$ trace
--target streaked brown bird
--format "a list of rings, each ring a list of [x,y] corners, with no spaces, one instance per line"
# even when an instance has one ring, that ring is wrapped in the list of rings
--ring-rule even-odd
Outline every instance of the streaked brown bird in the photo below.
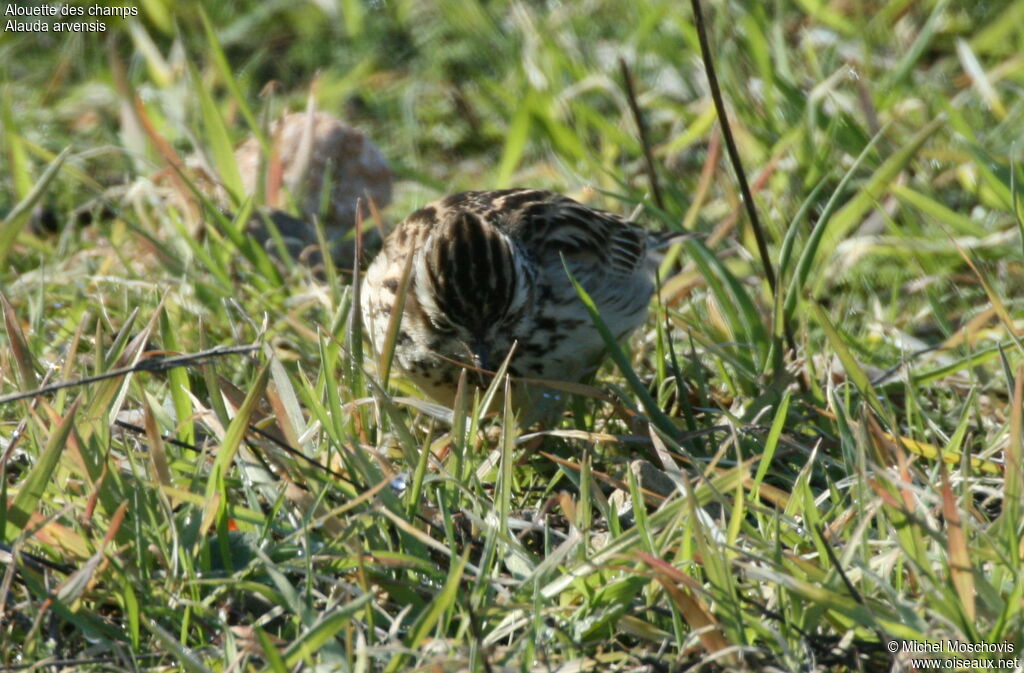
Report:
[[[328,233],[344,233],[355,221],[356,200],[371,195],[381,209],[391,201],[392,172],[382,153],[367,135],[332,116],[322,112],[308,111],[287,114],[270,125],[269,134],[273,151],[280,155],[283,183],[299,200],[301,211],[306,215],[323,214]],[[246,192],[251,194],[256,191],[259,174],[259,163],[266,160],[255,137],[251,136],[236,149],[235,156]],[[326,200],[326,213],[321,213],[321,204]]]
[[[341,241],[356,224],[357,202],[363,200],[364,216],[368,216],[366,205],[367,198],[372,198],[378,208],[383,209],[391,200],[392,172],[381,151],[366,134],[323,112],[306,111],[288,114],[273,123],[269,130],[272,151],[280,157],[281,181],[295,199],[302,219],[311,224],[314,215],[320,217],[328,241],[337,243],[336,259],[347,267],[351,265],[354,248],[352,241]],[[267,161],[256,138],[251,136],[236,149],[235,157],[246,194],[256,193],[261,174],[259,166]],[[312,244],[316,242],[315,234],[310,224],[307,236]],[[279,203],[268,203],[273,207],[283,207],[283,197],[277,196]]]
[[[393,174],[381,151],[367,135],[326,113],[310,110],[286,115],[270,124],[268,131],[270,156],[253,134],[237,147],[234,155],[243,191],[239,198],[262,192],[266,202],[258,204],[278,226],[288,229],[281,232],[292,255],[296,257],[318,242],[312,218],[319,217],[328,243],[332,244],[335,260],[345,268],[351,268],[355,247],[351,231],[357,224],[357,205],[362,201],[364,218],[369,216],[368,199],[380,210],[390,204]],[[231,211],[235,206],[217,175],[203,155],[195,154],[186,163],[194,183],[225,210]],[[272,252],[276,249],[261,215],[252,220],[247,232]],[[298,213],[294,217],[283,210],[289,204],[285,192],[293,198]],[[364,244],[377,242],[376,228],[365,232]],[[174,181],[168,172],[161,170],[160,180]],[[191,202],[192,196],[182,186],[183,198]]]
[[[434,202],[408,216],[390,235],[366,273],[361,298],[362,316],[375,350],[381,351],[394,313],[402,306],[393,363],[439,403],[452,404],[462,367],[472,367],[471,383],[486,384],[478,371],[497,369],[516,345],[508,370],[513,377],[577,382],[595,373],[607,348],[566,273],[566,266],[594,301],[617,340],[624,338],[644,322],[653,289],[653,265],[649,253],[666,239],[613,214],[589,208],[565,196],[535,189],[463,192]],[[562,393],[542,386],[518,384],[512,397],[522,423],[547,418],[562,408]],[[409,272],[403,306],[399,296],[406,266]]]

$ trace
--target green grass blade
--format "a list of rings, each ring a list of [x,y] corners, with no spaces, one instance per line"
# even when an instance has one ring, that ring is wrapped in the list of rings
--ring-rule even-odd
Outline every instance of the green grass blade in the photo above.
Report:
[[[248,430],[251,417],[263,396],[270,372],[269,364],[264,364],[251,384],[244,400],[225,432],[211,467],[206,489],[207,513],[204,519],[210,520],[210,508],[215,506],[219,500],[218,495],[223,497],[227,494],[224,482],[236,454]]]
[[[207,140],[216,167],[221,181],[235,203],[240,203],[244,195],[244,188],[234,153],[234,144],[231,139],[221,113],[204,83],[202,77],[191,63],[189,67],[194,89],[198,97]]]
[[[667,416],[661,410],[647,388],[640,379],[632,367],[627,356],[612,334],[591,297],[574,276],[563,257],[563,267],[578,296],[583,303],[592,321],[602,337],[611,357],[644,407],[644,411],[659,430],[671,438],[675,438],[678,434],[678,430]]]
[[[235,69],[231,67],[218,38],[216,31],[204,7],[200,5],[198,9],[212,59],[230,94],[233,102],[238,105],[238,108],[253,134],[264,148],[268,148],[268,144],[258,121],[241,89],[235,76]]]
[[[28,525],[31,516],[35,511],[42,498],[61,457],[71,431],[75,426],[75,418],[80,405],[80,399],[75,401],[53,430],[35,464],[22,481],[18,493],[5,513],[6,526],[4,539],[10,541],[15,539]]]
[[[39,201],[69,155],[71,150],[69,146],[63,150],[46,169],[30,190],[4,218],[0,225],[0,267],[5,265],[9,254],[17,238],[27,223],[34,207]]]
[[[500,188],[509,187],[512,176],[524,152],[532,126],[532,97],[527,96],[511,121],[494,181],[496,187]]]
[[[866,402],[883,418],[889,418],[890,414],[888,409],[882,406],[877,392],[860,364],[852,354],[845,341],[828,317],[823,308],[818,303],[812,303],[811,308],[817,321],[825,333],[830,345],[839,358],[848,377],[865,398]]]
[[[191,388],[187,371],[183,368],[175,368],[168,372],[169,389],[177,421],[177,439],[190,444],[194,442],[195,436],[195,429],[192,420],[193,406],[190,394]],[[172,326],[171,310],[160,311],[159,319],[160,323],[161,338],[165,348],[173,352],[180,352],[180,348],[176,334],[177,330]]]
[[[2,91],[3,95],[0,101],[0,122],[4,131],[7,159],[7,166],[14,188],[14,196],[21,201],[27,198],[32,188],[32,183],[28,158],[25,149],[25,141],[20,134],[15,121],[12,109],[13,95],[9,87],[5,86]]]
[[[813,265],[823,247],[823,241],[830,222],[839,207],[840,197],[858,169],[882,137],[885,128],[872,138],[843,176],[823,210],[805,245],[798,261],[795,273],[786,292],[785,313],[788,321],[792,315],[798,300],[805,287]]]
[[[282,656],[286,665],[289,670],[294,670],[299,663],[313,658],[323,647],[334,639],[339,631],[374,598],[374,594],[364,594],[347,603],[342,607],[321,615],[319,620],[286,649]]]

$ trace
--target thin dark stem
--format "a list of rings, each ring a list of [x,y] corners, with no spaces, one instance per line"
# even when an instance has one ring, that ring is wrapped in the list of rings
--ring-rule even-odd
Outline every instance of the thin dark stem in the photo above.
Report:
[[[79,379],[59,382],[29,391],[0,396],[0,405],[53,392],[67,388],[85,385],[142,371],[154,372],[169,370],[174,368],[198,365],[214,358],[227,355],[248,353],[258,349],[258,344],[226,347],[220,346],[196,353],[165,358],[159,357],[144,359],[133,366],[114,369],[104,373]]]
[[[624,59],[620,58],[619,62],[628,102],[637,127],[645,162],[645,167],[655,203],[659,209],[664,210],[664,203],[658,180],[647,130],[637,99],[631,73]]]
[[[722,130],[727,150],[739,183],[744,204],[755,236],[765,273],[766,279],[774,294],[776,287],[776,279],[769,255],[764,235],[742,164],[732,133],[715,71],[699,0],[691,0],[695,22],[710,90]]]
[[[754,234],[766,279],[773,296],[777,291],[777,284],[764,233],[753,198],[732,133],[714,66],[708,38],[699,0],[691,0],[693,14],[710,91],[716,110],[728,154],[739,184],[744,205]],[[788,347],[792,352],[796,353],[796,344],[788,321],[783,318],[783,330]]]
[[[124,658],[112,656],[64,659],[51,658],[52,659],[13,665],[0,665],[0,673],[19,671],[29,669],[64,668],[100,664],[120,664],[126,667],[127,663]],[[142,653],[132,655],[131,660],[153,660],[171,657],[165,653]]]
[[[309,466],[323,472],[360,490],[368,490],[366,486],[355,481],[312,458],[282,440],[252,424],[248,424],[248,430],[270,442],[292,457],[305,463]],[[201,453],[203,449],[199,446],[178,440],[166,434],[162,434],[160,439],[170,444],[197,453]],[[128,431],[141,435],[145,435],[147,431],[143,427],[120,420],[115,420],[114,425]],[[252,450],[258,451],[259,447],[247,439],[247,443]]]

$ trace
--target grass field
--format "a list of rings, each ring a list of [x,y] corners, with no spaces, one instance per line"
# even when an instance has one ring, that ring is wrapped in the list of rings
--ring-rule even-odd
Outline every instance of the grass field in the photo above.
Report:
[[[846,671],[927,670],[911,657],[932,657],[939,668],[1020,668],[1024,658],[1024,203],[1024,2],[801,0],[703,2],[713,61],[775,277],[773,289],[722,138],[690,5],[672,0],[519,0],[188,2],[137,0],[138,17],[105,19],[103,32],[0,32],[0,396],[91,377],[97,380],[0,403],[0,670],[116,671],[638,671],[729,670]],[[273,262],[207,201],[192,212],[167,195],[168,155],[202,155],[230,183],[235,144],[285,111],[304,110],[309,100],[372,136],[396,171],[395,200],[381,215],[385,226],[446,192],[514,186],[551,188],[657,228],[705,233],[667,252],[648,323],[577,395],[559,426],[523,429],[488,396],[463,395],[453,412],[433,404],[397,373],[387,376],[360,334],[350,270],[328,266],[325,281],[300,264]],[[630,72],[648,140],[641,143],[621,64]],[[204,360],[171,367],[161,359],[218,348]]]

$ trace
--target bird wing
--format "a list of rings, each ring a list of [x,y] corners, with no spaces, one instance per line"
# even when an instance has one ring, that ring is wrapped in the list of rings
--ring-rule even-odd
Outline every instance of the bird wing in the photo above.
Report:
[[[647,232],[626,220],[608,212],[593,209],[565,196],[541,190],[508,190],[493,199],[495,213],[499,213],[504,221],[501,225],[514,232],[532,254],[541,258],[563,256],[568,261],[594,261],[605,265],[609,272],[622,275],[632,275],[644,262],[647,251]]]

